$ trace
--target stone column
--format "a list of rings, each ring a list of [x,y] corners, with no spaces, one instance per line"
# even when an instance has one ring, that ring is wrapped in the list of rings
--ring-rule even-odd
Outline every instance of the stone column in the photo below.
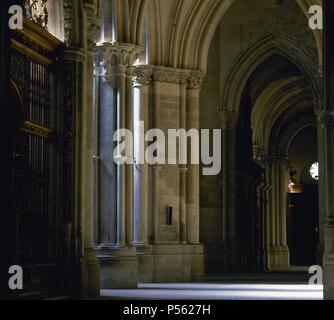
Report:
[[[133,100],[134,128],[134,217],[134,244],[136,248],[138,263],[138,282],[153,282],[153,276],[152,268],[153,262],[149,236],[149,214],[150,210],[149,205],[149,166],[145,158],[145,151],[149,145],[145,140],[145,136],[150,126],[149,121],[149,100],[150,86],[152,83],[152,68],[149,66],[136,66],[134,70],[133,83],[133,89],[134,93]]]
[[[95,87],[96,113],[96,155],[95,159],[97,168],[96,181],[96,218],[97,221],[96,226],[97,239],[96,240],[100,247],[109,248],[115,246],[116,242],[116,184],[117,180],[116,173],[116,165],[113,160],[114,143],[113,140],[113,133],[116,127],[116,98],[113,89],[106,76],[105,71],[105,66],[102,65],[105,57],[96,54],[95,59],[95,69],[96,83]]]
[[[81,154],[80,161],[82,161],[81,182],[81,194],[84,195],[81,199],[81,206],[83,210],[84,226],[83,224],[84,244],[84,277],[87,282],[87,291],[84,295],[95,296],[99,295],[99,265],[94,247],[94,146],[93,142],[94,122],[93,124],[94,114],[94,101],[93,97],[94,77],[94,57],[93,52],[97,39],[99,28],[99,22],[98,17],[94,16],[95,6],[86,2],[84,5],[84,11],[86,15],[86,31],[85,35],[86,49],[86,54],[85,75],[83,87],[83,97],[82,124],[81,131],[82,129]]]
[[[332,43],[332,36],[334,27],[332,23],[334,11],[333,5],[331,1],[324,1],[323,5],[324,15],[324,85],[323,108],[318,111],[318,122],[321,128],[318,129],[319,137],[319,144],[318,148],[320,173],[319,178],[320,190],[320,200],[324,200],[324,217],[325,221],[324,236],[324,296],[326,300],[334,300],[334,199],[333,195],[334,189],[334,98],[333,94],[334,72],[334,49]]]
[[[148,244],[148,221],[149,205],[148,201],[149,179],[148,174],[149,168],[145,158],[145,151],[148,145],[145,141],[145,135],[149,128],[149,87],[152,82],[152,68],[145,66],[139,66],[135,68],[134,77],[134,152],[135,163],[134,174],[134,244],[137,246],[144,246]]]
[[[325,239],[324,237],[326,210],[326,187],[324,179],[319,179],[318,184],[318,190],[319,212],[319,241],[317,251],[317,264],[323,266],[324,248]],[[318,114],[317,120],[317,131],[318,153],[319,173],[319,177],[325,177],[326,173],[324,170],[324,166],[319,164],[325,163],[325,157],[326,155],[324,151],[324,135],[323,137],[324,129],[323,124],[321,120],[321,114]]]
[[[266,219],[265,221],[266,205],[266,197],[265,195],[267,186],[263,176],[263,178],[258,180],[257,191],[257,198],[258,222],[260,226],[258,234],[257,253],[257,265],[258,271],[264,271],[266,268],[266,253],[265,240],[266,242],[265,233],[265,225]]]
[[[269,270],[276,266],[276,243],[275,220],[275,196],[273,192],[274,176],[274,164],[273,157],[268,156],[266,160],[266,180],[269,186],[267,192],[267,221],[266,225],[267,243],[267,265]]]
[[[263,227],[264,239],[263,245],[264,255],[264,267],[265,271],[269,270],[270,268],[270,259],[269,261],[270,254],[269,250],[271,249],[272,239],[271,240],[272,235],[270,232],[270,216],[271,212],[269,204],[270,200],[270,195],[269,197],[271,186],[267,179],[265,178],[266,184],[263,191],[263,219],[264,223]],[[268,177],[267,176],[267,172],[265,172],[265,177]]]
[[[240,267],[240,250],[237,235],[237,222],[236,191],[237,193],[236,184],[236,128],[239,117],[239,112],[222,111],[223,145],[223,153],[222,155],[223,169],[225,169],[222,174],[223,186],[223,199],[226,202],[222,204],[222,210],[223,224],[225,221],[225,226],[222,227],[222,231],[226,232],[222,236],[223,240],[227,242],[222,244],[227,247],[224,251],[224,255],[226,255],[226,260],[230,263],[224,267],[229,270],[238,270]]]
[[[199,237],[200,203],[200,166],[195,164],[188,165],[186,195],[187,202],[186,213],[186,218],[187,240],[188,244],[200,244]],[[200,129],[200,122],[199,113],[200,109],[199,100],[199,96],[204,76],[201,72],[189,74],[186,96],[186,105],[187,111],[185,120],[187,129]],[[189,156],[190,152],[188,152]]]
[[[279,188],[280,196],[279,200],[280,204],[279,219],[280,237],[281,265],[283,267],[288,267],[290,264],[290,260],[289,249],[287,243],[287,234],[286,199],[288,182],[287,177],[287,159],[285,156],[281,158],[279,170]]]
[[[132,288],[137,286],[137,265],[135,248],[132,248],[133,229],[132,225],[133,217],[132,175],[133,151],[130,145],[126,145],[125,151],[121,154],[116,154],[114,158],[107,160],[116,162],[116,178],[113,184],[116,191],[116,211],[105,212],[105,214],[100,217],[105,220],[100,222],[104,227],[99,231],[109,233],[101,236],[101,239],[115,239],[110,243],[101,245],[98,250],[98,255],[101,262],[101,286],[104,288]],[[96,66],[104,70],[104,79],[112,87],[112,106],[115,110],[115,129],[133,129],[132,106],[132,86],[129,85],[129,80],[131,76],[133,62],[140,52],[140,48],[132,44],[110,43],[104,43],[96,48]],[[103,134],[112,135],[115,132],[106,132]],[[125,159],[126,164],[120,162],[120,158]],[[111,231],[115,233],[115,236],[110,235]],[[116,228],[111,224],[114,220]],[[112,196],[108,201],[112,202]],[[122,138],[118,136],[119,142]],[[108,191],[112,194],[112,189]],[[112,208],[112,204],[108,207]],[[115,213],[116,218],[113,217]]]
[[[276,244],[275,242],[277,255],[276,258],[276,266],[281,266],[280,247],[280,210],[281,206],[280,197],[280,159],[275,159],[274,168],[274,177],[273,181],[274,181],[273,185],[274,199],[274,203],[275,207],[274,212],[274,220],[275,232]]]
[[[153,197],[154,201],[153,206],[153,242],[154,244],[158,244],[160,243],[159,234],[159,227],[160,223],[159,219],[160,207],[160,172],[162,169],[162,167],[158,165],[154,165],[156,166],[153,166],[153,190],[154,195]]]
[[[290,264],[290,260],[289,249],[287,243],[287,229],[286,206],[286,195],[288,183],[287,178],[287,160],[286,156],[272,156],[272,162],[270,166],[271,170],[271,178],[270,183],[272,187],[271,191],[270,202],[271,212],[269,213],[271,217],[271,226],[270,230],[271,234],[271,243],[269,256],[270,260],[270,268],[288,267]]]
[[[180,243],[182,244],[186,244],[187,242],[187,190],[187,174],[188,168],[185,166],[180,166],[180,218]]]
[[[117,214],[116,243],[116,247],[120,248],[124,248],[126,244],[126,228],[125,224],[126,220],[126,165],[121,163],[116,159],[117,180],[117,184],[116,188],[117,192],[117,206],[116,210]],[[122,61],[125,57],[122,51],[115,51],[116,55],[116,59],[119,59],[117,67],[114,66],[112,71],[115,75],[116,79],[115,80],[117,96],[116,117],[116,130],[126,129],[126,102],[125,97],[126,93],[125,80],[126,64]],[[116,157],[126,156],[126,154],[117,154]],[[121,137],[119,135],[117,141],[121,141]]]
[[[324,285],[325,283],[324,291],[325,299],[330,300],[334,300],[334,198],[333,200],[334,185],[334,111],[328,111],[318,111],[318,121],[321,128],[319,131],[319,135],[320,145],[318,146],[319,154],[319,166],[320,170],[319,175],[319,183],[320,199],[324,199],[325,216],[324,239]]]
[[[180,244],[187,244],[187,170],[188,172],[187,164],[180,164],[179,168],[180,172],[180,228],[179,232],[180,236]],[[180,91],[180,127],[187,129],[187,84],[188,76],[189,75],[185,74],[181,76]],[[189,161],[190,152],[187,152],[188,160]]]
[[[155,164],[157,165],[152,166],[153,172],[153,202],[154,200],[153,207],[153,243],[156,245],[160,243],[159,233],[160,219],[159,220],[160,214],[160,173],[162,169],[161,165]],[[159,114],[160,110],[160,84],[156,76],[154,76],[153,91],[153,128],[160,128]]]
[[[134,150],[127,149],[128,154],[126,155],[130,161],[126,166],[125,170],[126,190],[126,204],[125,217],[126,231],[125,241],[128,246],[131,246],[133,243],[134,229],[134,214],[134,183],[133,179],[134,169],[134,163],[133,159],[134,155]],[[134,133],[134,119],[133,90],[133,72],[132,61],[131,64],[127,69],[126,73],[125,86],[125,93],[126,91],[125,102],[126,106],[125,111],[125,127],[133,133]],[[134,60],[134,57],[130,58]],[[135,55],[139,54],[139,52]]]
[[[71,281],[64,280],[64,283],[71,283],[66,290],[76,296],[99,296],[99,265],[94,248],[94,209],[93,205],[94,175],[93,157],[94,153],[93,146],[93,85],[94,81],[93,62],[93,50],[99,26],[98,21],[94,14],[95,6],[90,4],[85,4],[82,10],[83,17],[80,23],[84,31],[80,34],[83,40],[75,47],[66,46],[64,53],[64,84],[64,130],[65,134],[64,141],[64,205],[64,213],[68,222],[66,240],[70,264],[64,268],[64,279],[67,275]],[[78,20],[74,21],[66,21],[66,27],[79,24]],[[74,41],[71,37],[71,40],[67,39],[67,44],[73,45]],[[81,293],[74,292],[75,288],[81,288]],[[73,13],[70,9],[69,15]]]
[[[272,267],[281,267],[280,246],[280,213],[279,215],[280,209],[280,191],[279,193],[280,187],[279,183],[280,165],[278,160],[274,156],[272,166],[272,225],[274,237],[275,241],[274,240],[273,255],[273,260]]]

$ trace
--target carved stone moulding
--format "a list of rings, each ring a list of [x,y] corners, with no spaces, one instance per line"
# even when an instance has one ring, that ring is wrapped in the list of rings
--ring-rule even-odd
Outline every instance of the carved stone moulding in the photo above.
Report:
[[[141,84],[146,85],[150,84],[152,81],[159,82],[186,85],[189,90],[200,90],[205,75],[203,71],[199,70],[182,69],[150,65],[134,65],[134,63],[141,53],[142,51],[142,47],[136,45],[125,43],[111,43],[98,43],[94,49],[94,60],[95,74],[103,77],[106,82],[112,82],[115,80],[115,76],[124,75],[127,77],[132,77],[134,84],[137,85]]]
[[[25,18],[24,21],[24,28],[16,30],[13,34],[11,41],[12,48],[24,55],[46,66],[50,65],[54,62],[56,49],[62,45],[62,42],[50,34],[34,23],[29,20]]]
[[[86,55],[83,49],[81,48],[74,48],[68,47],[70,48],[66,48],[66,49],[64,52],[64,58],[67,60],[74,61],[85,62],[86,59]]]
[[[134,66],[134,75],[133,79],[135,84],[148,84],[153,81],[166,83],[186,85],[188,89],[201,90],[201,85],[204,79],[204,72],[197,70],[182,69],[172,68],[160,66],[144,65]]]

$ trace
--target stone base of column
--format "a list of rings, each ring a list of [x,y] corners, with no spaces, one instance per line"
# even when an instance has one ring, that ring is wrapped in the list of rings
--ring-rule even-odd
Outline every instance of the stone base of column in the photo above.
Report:
[[[281,269],[285,270],[290,267],[290,254],[289,247],[285,246],[283,247],[279,247],[275,246],[277,247],[270,247],[267,254],[268,268],[269,271],[274,271],[272,270],[278,271]]]
[[[325,254],[324,257],[324,280],[323,278],[324,284],[324,299],[327,300],[334,300],[334,254],[330,255]]]
[[[279,263],[279,259],[280,261],[278,251],[276,247],[269,247],[267,251],[267,257],[268,269],[269,271],[278,266],[279,266],[280,262]]]
[[[153,260],[152,246],[150,245],[135,245],[136,249],[137,258],[138,264],[138,282],[141,283],[152,283],[154,282],[153,267],[154,263]]]
[[[157,245],[137,246],[138,270],[138,278],[140,283],[164,283],[201,281],[204,276],[204,262],[203,245],[179,245],[155,244]]]
[[[281,246],[279,251],[280,259],[280,266],[284,268],[285,267],[289,267],[290,265],[290,254],[289,247],[285,246]]]
[[[136,250],[134,247],[117,248],[113,247],[99,247],[97,250],[97,255],[101,265],[100,276],[100,283],[101,289],[132,289],[137,288],[138,278]]]
[[[97,258],[96,252],[94,248],[89,248],[84,250],[84,256],[82,266],[82,297],[96,297],[100,296],[100,264]]]

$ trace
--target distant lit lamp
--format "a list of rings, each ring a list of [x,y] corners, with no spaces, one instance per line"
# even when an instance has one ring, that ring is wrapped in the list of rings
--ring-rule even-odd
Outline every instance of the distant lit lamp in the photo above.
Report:
[[[294,168],[290,167],[289,172],[290,179],[289,188],[289,193],[302,193],[304,190],[303,185],[299,184],[296,183],[296,179],[294,177],[297,173],[298,172],[292,169]]]
[[[294,182],[290,181],[289,186],[289,193],[302,193],[304,190],[303,185],[299,184],[295,184]]]

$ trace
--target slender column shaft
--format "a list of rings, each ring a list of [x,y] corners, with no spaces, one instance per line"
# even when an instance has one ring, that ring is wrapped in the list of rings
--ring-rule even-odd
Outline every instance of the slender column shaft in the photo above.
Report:
[[[318,263],[322,266],[322,262],[324,250],[324,245],[325,241],[324,234],[325,219],[326,213],[326,188],[324,179],[319,179],[318,187],[319,199],[319,233],[318,256]],[[325,159],[324,158],[324,153],[323,151],[325,147],[324,144],[323,133],[323,129],[320,122],[318,120],[318,163],[320,164],[324,164]],[[319,166],[319,177],[325,177],[326,175],[323,165],[320,165]]]
[[[186,218],[187,240],[188,244],[199,244],[199,233],[200,205],[199,201],[200,193],[199,195],[200,188],[199,184],[200,174],[200,170],[199,165],[194,164],[190,164],[188,167],[186,194],[187,207],[186,208]],[[199,130],[199,101],[200,83],[196,86],[188,86],[187,93],[187,129],[195,129]]]
[[[153,179],[154,197],[153,202],[154,200],[153,207],[153,240],[155,244],[159,244],[160,241],[159,236],[159,229],[160,223],[159,219],[160,203],[159,188],[160,190],[160,172],[162,168],[159,166],[153,166]]]
[[[96,123],[98,135],[98,139],[96,151],[96,162],[98,163],[96,184],[97,200],[97,211],[99,214],[97,219],[98,231],[98,242],[100,245],[110,247],[116,244],[116,166],[113,160],[113,148],[114,150],[113,133],[115,130],[116,114],[114,90],[105,80],[103,74],[96,70],[97,75],[96,88],[97,102],[96,100],[98,114]]]
[[[134,184],[134,245],[144,245],[148,244],[148,215],[149,211],[148,204],[148,189],[149,185],[148,174],[149,168],[146,160],[145,159],[145,151],[148,144],[145,140],[145,133],[147,132],[149,125],[149,71],[139,67],[135,70],[134,95],[134,149],[135,153]]]
[[[180,243],[186,243],[187,241],[187,184],[187,165],[181,165],[180,168]],[[187,102],[186,83],[182,83],[180,86],[180,113],[181,115],[180,120],[181,128],[187,129]],[[188,152],[188,164],[190,155]]]
[[[82,182],[82,194],[86,195],[82,199],[84,212],[85,210],[84,219],[85,225],[84,242],[85,248],[89,248],[92,246],[94,237],[94,213],[93,208],[94,198],[93,200],[94,191],[93,180],[94,182],[93,147],[93,80],[93,52],[88,52],[87,56],[86,73],[86,84],[84,87],[86,90],[86,100],[84,105],[83,120],[83,130],[82,149],[83,153]]]
[[[133,156],[132,143],[123,137],[124,129],[133,130],[132,73],[132,66],[136,56],[139,54],[140,50],[137,46],[131,44],[109,43],[105,43],[96,48],[95,59],[96,68],[100,70],[101,76],[108,85],[102,86],[100,99],[102,108],[101,109],[102,113],[100,118],[101,126],[106,129],[101,134],[100,138],[101,168],[107,174],[101,177],[103,190],[100,190],[100,195],[104,196],[101,202],[101,239],[120,248],[126,247],[126,245],[131,245],[133,241],[133,166],[131,163]],[[125,150],[119,151],[123,154],[113,154],[115,143],[113,140],[116,130],[118,137],[115,137],[119,144],[125,144]],[[112,90],[108,90],[109,86]],[[127,163],[123,163],[125,159]]]
[[[334,299],[334,228],[334,203],[332,195],[334,187],[333,183],[334,179],[334,125],[334,111],[323,111],[318,113],[318,120],[322,131],[320,135],[321,143],[319,146],[319,162],[320,172],[319,179],[320,187],[319,191],[321,191],[320,198],[325,200],[324,207],[325,212],[324,227],[324,261],[323,259],[324,267],[324,278],[325,288],[324,293],[325,299]]]
[[[275,226],[276,242],[276,246],[279,247],[280,245],[280,183],[279,185],[280,178],[279,180],[280,172],[280,164],[276,160],[275,164],[274,183],[274,190],[273,188],[275,195],[275,213],[274,211],[275,217]]]
[[[323,1],[324,17],[324,94],[324,98],[323,109],[318,114],[318,122],[322,131],[320,135],[321,142],[318,147],[320,172],[319,181],[321,186],[320,190],[320,200],[324,199],[324,218],[325,222],[324,233],[324,287],[324,295],[325,299],[334,300],[334,199],[333,195],[334,187],[334,97],[333,93],[334,71],[334,51],[332,41],[332,37],[334,26],[333,21],[334,9],[332,1]]]
[[[286,247],[287,245],[287,229],[286,208],[286,190],[287,186],[286,171],[286,162],[281,160],[280,165],[280,213],[279,211],[280,217],[280,243],[281,247]]]
[[[271,161],[268,163],[267,172],[267,179],[268,183],[271,187],[271,188],[268,192],[268,220],[267,224],[268,240],[268,244],[270,248],[274,247],[275,243],[275,234],[273,213],[274,207],[273,201],[274,198],[272,192],[273,178],[272,173],[273,169],[273,165]]]
[[[134,173],[133,169],[134,165],[132,164],[127,164],[126,167],[126,220],[126,243],[130,246],[133,242],[133,207],[134,203],[133,190],[134,192],[133,185],[133,173]],[[132,72],[132,68],[130,67],[125,81],[126,85],[126,120],[125,118],[126,124],[126,128],[132,132],[134,132],[133,113],[133,93]],[[126,154],[129,158],[133,157],[133,150],[131,150],[131,154]]]
[[[156,164],[153,168],[153,194],[154,192],[153,199],[153,240],[156,245],[160,242],[159,236],[160,216],[160,172],[162,167]],[[159,123],[160,101],[160,85],[158,81],[154,81],[154,101],[153,122],[154,128],[159,128]]]
[[[126,210],[125,202],[126,200],[126,168],[124,164],[117,163],[117,233],[117,239],[116,239],[118,247],[125,247],[125,240],[126,232],[125,224],[126,216],[125,218]],[[125,87],[125,75],[121,73],[117,75],[117,129],[124,129],[126,124]]]

